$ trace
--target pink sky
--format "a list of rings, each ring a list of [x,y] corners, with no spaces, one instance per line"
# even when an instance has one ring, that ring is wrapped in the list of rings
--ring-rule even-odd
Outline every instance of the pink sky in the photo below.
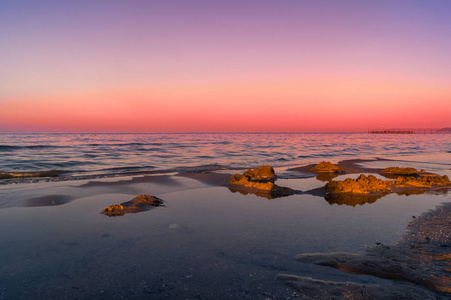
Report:
[[[232,1],[225,3],[212,1],[170,2],[161,1],[125,4],[120,1],[82,1],[62,3],[50,1],[6,5],[0,12],[0,26],[6,29],[0,36],[0,131],[150,132],[235,131],[241,132],[260,131],[364,131],[375,128],[426,127],[451,127],[451,68],[450,3],[446,1],[388,1],[366,2],[349,0],[341,2],[330,1]]]

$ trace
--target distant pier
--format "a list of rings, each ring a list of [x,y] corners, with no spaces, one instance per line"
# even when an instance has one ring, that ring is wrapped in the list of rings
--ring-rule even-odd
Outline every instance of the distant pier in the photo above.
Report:
[[[368,133],[375,134],[451,134],[451,127],[447,127],[445,128],[426,128],[404,129],[385,129],[369,130]]]

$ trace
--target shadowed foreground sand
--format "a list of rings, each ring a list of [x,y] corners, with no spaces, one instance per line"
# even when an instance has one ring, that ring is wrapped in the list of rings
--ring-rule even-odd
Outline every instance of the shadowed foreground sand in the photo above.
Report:
[[[309,253],[297,255],[296,259],[300,262],[335,268],[348,273],[373,275],[381,278],[394,280],[392,285],[363,284],[317,280],[307,277],[302,277],[294,275],[279,274],[278,278],[308,298],[324,298],[379,299],[386,298],[393,299],[405,298],[412,299],[448,299],[451,288],[451,203],[446,203],[434,210],[423,214],[418,218],[413,219],[405,236],[395,245],[379,245],[368,248],[363,254],[340,253]]]

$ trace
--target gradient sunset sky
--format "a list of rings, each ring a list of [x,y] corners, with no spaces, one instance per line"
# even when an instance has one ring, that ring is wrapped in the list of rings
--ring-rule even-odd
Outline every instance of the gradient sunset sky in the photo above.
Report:
[[[70,1],[0,0],[0,131],[103,132],[281,132],[364,131],[375,128],[436,127],[451,126],[451,0],[391,0],[385,1],[335,0],[181,1],[107,1],[84,0]]]

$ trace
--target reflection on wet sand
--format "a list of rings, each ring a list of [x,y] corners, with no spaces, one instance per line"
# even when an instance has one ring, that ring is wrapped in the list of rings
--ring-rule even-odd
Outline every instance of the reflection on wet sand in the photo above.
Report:
[[[256,196],[259,197],[265,198],[269,200],[272,200],[278,198],[290,196],[289,194],[274,194],[262,192],[250,191],[236,189],[230,188],[229,189],[232,193],[236,193],[237,192],[243,195],[247,195],[251,194]]]
[[[316,176],[316,179],[320,181],[327,182],[339,176],[339,174],[333,173],[321,173]]]
[[[392,286],[367,285],[352,283],[346,285],[335,282],[319,282],[314,279],[290,275],[278,275],[280,279],[302,293],[310,293],[314,290],[320,289],[328,295],[332,293],[344,296],[347,292],[352,298],[363,294],[367,298],[397,298],[403,293],[404,297],[412,297],[423,300],[425,296],[430,299],[447,298],[442,294],[429,292],[451,293],[451,258],[450,254],[451,240],[451,203],[447,203],[434,210],[423,214],[418,218],[414,218],[409,225],[407,234],[395,245],[379,245],[369,248],[362,254],[340,253],[311,253],[298,255],[296,259],[303,263],[310,263],[322,266],[331,267],[349,273],[373,275],[381,278],[394,280]]]
[[[332,205],[332,204],[352,206],[362,205],[367,204],[371,204],[375,202],[379,199],[387,195],[389,193],[383,193],[385,194],[374,195],[370,195],[348,194],[342,194],[332,195],[328,194],[324,197],[328,203]]]
[[[49,206],[62,205],[67,203],[74,199],[73,197],[66,195],[45,195],[47,196],[38,197],[26,200],[23,205],[23,206],[28,207]]]

